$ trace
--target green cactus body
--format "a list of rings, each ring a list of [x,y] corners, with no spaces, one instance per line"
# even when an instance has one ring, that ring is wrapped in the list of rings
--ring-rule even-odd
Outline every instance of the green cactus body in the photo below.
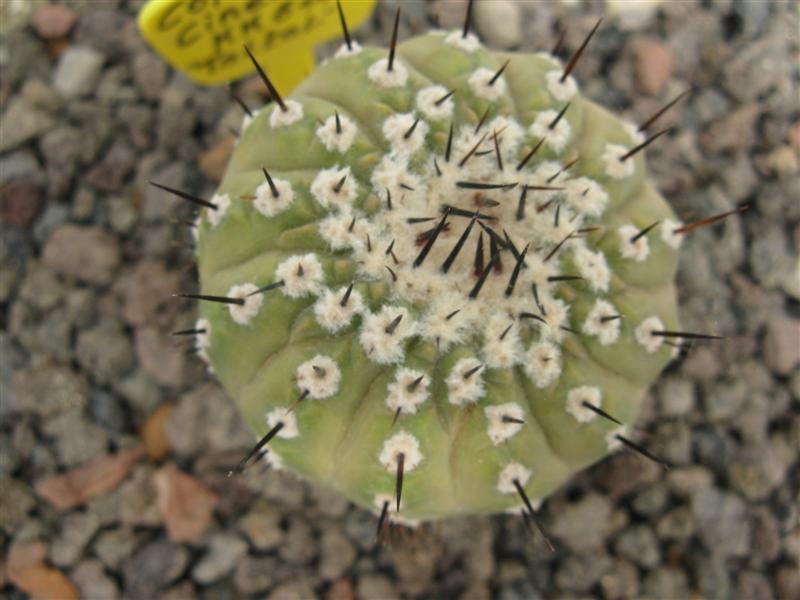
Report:
[[[520,486],[535,505],[573,474],[615,449],[621,427],[586,406],[590,404],[629,425],[635,421],[645,391],[673,354],[658,332],[677,329],[674,285],[680,225],[646,176],[642,154],[621,158],[644,139],[636,129],[580,96],[571,75],[562,82],[563,66],[552,56],[487,52],[472,34],[435,32],[398,44],[391,71],[385,49],[343,46],[287,99],[264,110],[247,122],[211,208],[202,212],[196,229],[202,294],[239,298],[238,303],[202,302],[197,345],[258,436],[282,424],[268,445],[267,460],[338,490],[354,502],[379,513],[391,502],[390,518],[414,522],[465,514],[520,511]],[[400,512],[394,507],[399,469],[403,480]]]

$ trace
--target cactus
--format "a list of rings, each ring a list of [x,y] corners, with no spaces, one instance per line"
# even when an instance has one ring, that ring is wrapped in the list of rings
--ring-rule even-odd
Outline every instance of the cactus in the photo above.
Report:
[[[410,523],[459,515],[510,511],[532,516],[539,502],[575,473],[621,445],[649,453],[628,438],[646,390],[674,354],[676,340],[693,335],[679,332],[674,278],[683,228],[647,177],[642,149],[661,134],[627,123],[581,96],[571,71],[586,44],[565,65],[551,55],[489,52],[468,29],[469,17],[463,31],[433,32],[397,44],[397,20],[390,49],[362,47],[346,33],[344,45],[288,97],[283,98],[258,67],[275,103],[248,118],[216,195],[203,203],[195,228],[201,289],[200,318],[195,329],[197,353],[206,359],[260,440],[238,468],[259,457],[334,489],[384,518]]]

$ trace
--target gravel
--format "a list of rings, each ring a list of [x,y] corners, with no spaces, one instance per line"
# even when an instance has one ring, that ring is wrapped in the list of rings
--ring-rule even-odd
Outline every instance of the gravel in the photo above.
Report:
[[[374,517],[334,493],[258,464],[234,480],[225,474],[254,441],[214,379],[168,333],[193,326],[194,308],[171,297],[193,287],[192,254],[175,241],[189,241],[188,231],[170,220],[193,218],[184,203],[146,183],[150,180],[210,195],[234,140],[226,129],[242,115],[225,88],[199,88],[160,59],[136,32],[137,3],[69,1],[60,4],[29,2],[4,23],[0,60],[0,314],[5,319],[0,338],[0,542],[12,549],[35,544],[39,571],[63,589],[88,598],[381,598],[537,599],[622,598],[800,598],[796,536],[800,424],[800,202],[800,134],[796,88],[798,14],[786,3],[692,0],[614,16],[609,12],[574,72],[584,91],[640,122],[686,88],[693,91],[662,120],[676,131],[648,149],[650,170],[680,218],[686,222],[749,204],[751,209],[717,226],[693,232],[683,245],[678,278],[683,326],[727,336],[723,342],[697,345],[669,367],[650,394],[634,437],[671,465],[670,471],[625,450],[582,472],[541,506],[539,518],[556,546],[554,554],[515,517],[470,518],[424,527],[376,544]],[[477,0],[472,27],[495,48],[550,49],[566,27],[561,58],[576,50],[597,19],[596,8],[553,3]],[[142,443],[142,427],[155,420],[165,451],[141,459],[117,488],[60,513],[34,484]],[[402,6],[401,39],[434,23],[449,29],[461,27],[465,5],[460,0],[380,1],[375,16],[353,33],[363,42],[386,44],[397,5]],[[191,498],[159,503],[154,479],[161,472],[161,499],[180,488],[165,472],[208,497],[202,526],[190,536],[176,537],[175,519],[192,529]],[[251,107],[266,98],[260,80],[251,78],[235,86]],[[0,596],[22,597],[9,570],[1,566]],[[167,403],[175,407],[164,420],[147,418]]]

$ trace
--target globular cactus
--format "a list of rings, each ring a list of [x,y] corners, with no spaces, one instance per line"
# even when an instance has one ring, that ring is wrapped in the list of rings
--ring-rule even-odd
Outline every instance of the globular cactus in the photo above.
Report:
[[[282,98],[259,67],[275,103],[247,120],[219,190],[200,212],[196,232],[201,290],[196,345],[261,440],[240,467],[264,452],[269,462],[331,487],[382,517],[409,522],[511,510],[532,516],[537,504],[571,476],[621,444],[648,453],[625,434],[636,420],[645,391],[673,355],[679,333],[674,278],[683,228],[647,177],[642,150],[653,138],[650,121],[641,127],[625,122],[580,95],[572,71],[583,46],[566,65],[550,55],[489,52],[469,30],[431,33],[396,44],[397,23],[390,49],[361,47],[351,38],[288,97]]]

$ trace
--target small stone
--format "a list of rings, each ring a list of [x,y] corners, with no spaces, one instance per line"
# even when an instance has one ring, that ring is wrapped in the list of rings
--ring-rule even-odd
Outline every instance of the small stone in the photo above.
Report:
[[[667,376],[662,379],[658,387],[658,391],[659,407],[662,414],[668,417],[677,417],[690,413],[694,407],[696,394],[692,382],[686,379],[675,376]]]
[[[102,532],[93,545],[94,551],[105,566],[112,570],[116,570],[122,561],[133,553],[139,542],[139,537],[131,528],[123,527]]]
[[[147,463],[137,467],[119,489],[119,519],[122,524],[132,526],[148,526],[153,527],[162,525],[162,519],[156,501],[156,491],[152,480],[155,469]]]
[[[617,552],[625,558],[645,568],[651,568],[656,566],[661,560],[661,556],[657,539],[653,531],[648,525],[641,524],[639,525],[633,525],[624,530],[617,538],[614,547]]]
[[[110,283],[120,262],[120,249],[116,238],[99,228],[79,226],[69,224],[58,227],[52,234],[42,253],[43,262],[51,268],[64,275],[93,284],[102,285]]]
[[[144,413],[150,412],[161,403],[164,394],[159,386],[148,376],[140,369],[124,378],[115,385],[115,389],[125,400],[130,407],[136,411]]]
[[[778,559],[781,549],[781,538],[778,523],[769,510],[763,506],[755,506],[750,509],[751,537],[752,551],[750,555],[750,564],[757,568],[761,568]]]
[[[477,26],[481,37],[491,48],[504,49],[516,48],[522,40],[522,24],[520,4],[509,0],[483,0],[476,3],[474,10],[474,22]]]
[[[657,40],[649,38],[642,38],[634,46],[635,62],[635,72],[638,89],[646,94],[661,95],[664,91],[672,76],[674,65],[674,59],[669,48]]]
[[[5,573],[10,581],[15,584],[17,578],[23,571],[29,567],[41,564],[46,560],[48,553],[48,548],[47,544],[41,541],[34,541],[26,542],[16,541],[12,543],[5,561]]]
[[[225,173],[226,168],[236,143],[236,139],[232,136],[227,136],[199,156],[199,167],[207,179],[216,183],[220,182]]]
[[[158,591],[179,577],[185,570],[190,560],[189,552],[184,547],[171,543],[165,539],[161,538],[148,543],[140,548],[133,556],[125,560],[122,566],[122,573],[125,585],[126,596],[133,598],[156,598]]]
[[[186,354],[175,350],[171,343],[175,341],[153,326],[136,329],[135,336],[136,351],[139,363],[144,371],[160,384],[167,387],[179,388],[184,385],[186,370]]]
[[[343,578],[334,582],[329,589],[326,595],[326,600],[356,600],[355,592],[352,580],[349,578]],[[469,595],[469,589],[461,598],[461,600],[480,600],[480,597],[476,595]],[[488,593],[486,597],[488,600]]]
[[[612,507],[608,498],[591,492],[579,500],[564,507],[557,513],[554,524],[550,529],[551,533],[575,552],[586,552],[603,546],[610,531],[610,518],[612,511]]]
[[[777,597],[781,599],[786,598],[796,598],[800,597],[800,571],[794,566],[783,566],[778,569],[775,578],[775,584]]]
[[[742,379],[737,379],[733,381],[726,381],[715,385],[704,397],[705,411],[710,421],[723,421],[731,418],[741,411],[745,403],[749,390]]]
[[[88,384],[85,378],[70,368],[50,361],[44,361],[16,371],[13,378],[13,391],[17,411],[32,411],[43,417],[48,417],[62,412],[81,408],[86,405],[88,394]]]
[[[601,577],[600,584],[606,598],[633,598],[638,596],[639,586],[639,577],[637,567],[630,562],[617,559],[610,570]]]
[[[0,117],[0,130],[4,131],[0,139],[0,154],[23,144],[49,130],[55,125],[55,119],[49,114],[36,108],[20,96],[10,101]]]
[[[228,534],[217,534],[210,537],[209,549],[192,570],[192,576],[199,584],[209,584],[221,578],[233,570],[236,565],[247,553],[247,543],[236,535]]]
[[[580,593],[587,593],[611,567],[611,559],[605,554],[596,551],[588,554],[570,555],[560,566],[555,575],[555,583],[560,589]]]
[[[255,503],[249,512],[238,521],[237,526],[248,538],[255,549],[261,551],[267,551],[277,548],[283,540],[284,533],[281,527],[282,514],[278,509],[266,501],[260,500]]]
[[[678,507],[663,515],[658,521],[656,530],[659,538],[661,539],[679,541],[686,541],[690,539],[694,532],[694,523],[691,512],[687,507]]]
[[[56,91],[66,99],[75,99],[88,95],[94,88],[101,73],[104,56],[92,48],[86,46],[74,45],[68,48],[61,56],[58,64],[54,73],[53,84]]]
[[[27,229],[35,220],[42,205],[42,191],[39,185],[30,181],[19,180],[12,181],[0,188],[0,222]]]
[[[275,557],[245,556],[237,563],[233,578],[234,584],[239,592],[243,594],[255,594],[263,592],[274,586],[275,581],[276,561]]]
[[[360,598],[379,598],[382,600],[399,600],[400,596],[389,578],[383,575],[371,573],[365,573],[358,576],[357,587],[357,596]]]
[[[120,190],[125,179],[136,165],[137,157],[126,141],[120,140],[113,144],[109,151],[102,158],[86,175],[85,181],[97,190],[104,192],[112,192]]]
[[[711,600],[726,600],[733,597],[731,593],[731,584],[729,572],[724,560],[717,556],[713,555],[703,555],[697,560],[691,560],[689,563],[695,572],[695,576],[696,584],[702,597]]]
[[[662,513],[669,499],[669,495],[668,490],[665,484],[660,482],[637,493],[633,500],[632,505],[635,511],[639,514],[646,517],[653,517]]]
[[[57,454],[60,463],[69,466],[75,466],[83,464],[106,451],[108,438],[104,429],[86,418],[82,410],[75,409],[60,414],[49,419],[43,427],[44,432],[55,439]]]
[[[87,464],[72,470],[45,478],[36,484],[36,492],[60,510],[67,510],[80,505],[89,499],[103,494],[113,489],[124,479],[141,456],[143,452],[141,448],[133,448],[113,454],[104,455]]]
[[[119,591],[116,584],[112,578],[105,574],[103,564],[99,561],[95,559],[90,559],[82,562],[72,571],[71,578],[77,585],[83,598],[96,598],[106,600],[114,600],[119,597]]]
[[[37,9],[34,13],[32,17],[31,23],[38,36],[43,39],[48,40],[65,37],[69,34],[78,17],[77,13],[66,6],[58,4],[52,5],[48,4]]]
[[[336,580],[348,572],[356,559],[357,553],[351,542],[340,530],[331,527],[323,530],[320,542],[320,559],[318,567],[319,575],[327,581]]]
[[[765,500],[773,490],[785,482],[787,472],[797,453],[797,444],[793,444],[794,448],[776,436],[767,444],[750,444],[737,449],[732,459],[727,466],[727,471],[731,486],[751,501]]]
[[[135,81],[145,99],[156,101],[160,99],[160,95],[166,84],[168,72],[166,63],[162,58],[149,51],[144,51],[136,54],[132,64],[134,81]]]
[[[3,476],[0,480],[0,490],[2,490],[2,494],[0,494],[0,528],[7,533],[13,533],[16,528],[24,522],[29,512],[33,509],[36,504],[35,498],[31,494],[29,490],[29,486],[18,480]]]
[[[134,366],[134,358],[127,335],[122,330],[115,322],[102,321],[95,326],[79,333],[77,343],[77,357],[80,364],[87,371],[100,383],[109,383],[118,380]]]
[[[677,568],[669,567],[662,567],[648,573],[644,579],[642,587],[642,595],[646,598],[687,598],[691,596],[691,590],[687,576],[685,572]]]
[[[763,346],[764,358],[767,365],[773,372],[779,375],[790,375],[800,364],[800,320],[782,316],[772,318],[768,321]]]
[[[54,564],[58,566],[70,566],[80,558],[87,544],[97,531],[100,525],[98,518],[92,512],[76,512],[65,516],[61,522],[61,531],[57,538],[51,542],[50,557]]]
[[[279,548],[279,555],[281,559],[293,565],[305,565],[311,563],[315,556],[317,551],[317,547],[313,540],[312,530],[308,522],[297,517],[289,517],[288,527],[284,538]]]
[[[708,154],[715,154],[731,150],[751,147],[755,142],[755,126],[760,110],[758,104],[752,103],[740,107],[719,120],[712,123],[708,129],[700,134],[699,139],[701,148]]]
[[[280,584],[267,596],[267,600],[317,600],[318,597],[307,580],[303,579],[285,582]]]
[[[700,492],[692,498],[692,512],[698,525],[700,536],[704,542],[707,549],[715,555],[724,558],[739,556],[743,556],[748,553],[750,546],[750,531],[744,502],[737,496],[733,494],[722,492],[714,488],[711,488]]]
[[[195,478],[178,470],[173,464],[168,464],[154,474],[153,479],[157,494],[158,507],[167,529],[170,539],[175,542],[196,540],[203,534],[213,520],[213,512],[218,502],[218,497]]]

